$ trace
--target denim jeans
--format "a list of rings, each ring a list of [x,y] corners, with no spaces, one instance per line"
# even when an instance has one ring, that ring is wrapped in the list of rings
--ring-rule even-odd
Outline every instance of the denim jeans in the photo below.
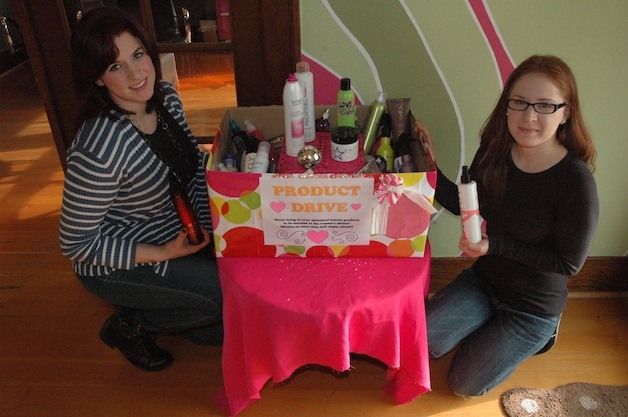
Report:
[[[82,284],[91,292],[100,298],[117,306],[137,320],[149,331],[164,333],[180,333],[198,343],[220,343],[222,336],[222,297],[216,261],[195,255],[170,260],[166,276],[157,275],[151,266],[144,266],[129,270],[118,270],[108,275],[99,277],[77,276]]]
[[[506,379],[521,363],[535,354],[546,344],[556,329],[560,316],[545,318],[517,310],[498,300],[471,268],[463,271],[455,280],[428,300],[426,306],[429,357],[434,359],[442,356],[458,346],[451,363],[448,373],[448,384],[455,393],[462,396],[481,396]]]

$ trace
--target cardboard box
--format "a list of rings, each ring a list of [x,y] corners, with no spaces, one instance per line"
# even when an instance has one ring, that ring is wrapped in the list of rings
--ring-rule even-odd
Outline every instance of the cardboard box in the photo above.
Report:
[[[207,177],[217,257],[275,257],[288,256],[311,257],[422,257],[426,244],[436,183],[435,167],[418,137],[412,145],[417,172],[398,174],[330,174],[314,171],[318,175],[296,174],[259,174],[218,171],[218,164],[226,152],[235,153],[230,142],[229,120],[233,119],[243,128],[245,119],[249,119],[268,138],[283,136],[283,106],[278,106],[228,108],[215,137],[207,167]],[[320,117],[326,108],[330,108],[330,123],[335,126],[335,106],[316,106],[315,117]],[[357,115],[359,125],[365,121],[368,106],[358,106]],[[414,118],[411,113],[410,124],[414,127]]]

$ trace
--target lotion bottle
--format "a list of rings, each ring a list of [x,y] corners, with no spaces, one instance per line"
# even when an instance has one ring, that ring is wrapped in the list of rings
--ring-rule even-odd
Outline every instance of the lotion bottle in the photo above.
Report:
[[[295,74],[289,74],[284,87],[283,92],[284,125],[285,133],[285,140],[286,152],[288,156],[296,157],[301,149],[305,146],[304,125],[304,105],[303,92],[300,85],[297,80]]]
[[[477,243],[481,241],[482,237],[481,232],[481,218],[479,210],[479,205],[476,182],[471,179],[466,165],[462,167],[462,173],[460,183],[458,184],[459,198],[463,232],[467,240],[473,243]]]
[[[341,87],[337,94],[337,121],[336,126],[341,127],[339,126],[355,127],[355,114],[356,110],[355,105],[355,94],[351,88],[351,80],[348,78],[341,78]]]
[[[374,143],[378,133],[381,119],[386,107],[386,93],[379,91],[375,100],[370,106],[363,129],[364,143],[364,150],[365,154],[370,154]]]
[[[309,70],[309,62],[298,62],[296,65],[296,77],[303,91],[304,113],[304,122],[305,142],[310,142],[314,141],[316,137],[315,124],[316,124],[315,117],[314,87],[313,84],[313,74]]]
[[[259,143],[255,158],[253,160],[250,172],[253,173],[267,173],[269,165],[269,161],[270,143],[266,141],[263,141]]]

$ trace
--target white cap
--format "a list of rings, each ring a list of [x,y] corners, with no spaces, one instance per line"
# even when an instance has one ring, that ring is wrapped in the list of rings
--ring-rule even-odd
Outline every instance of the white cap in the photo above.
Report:
[[[256,130],[256,128],[250,120],[247,119],[243,122],[245,127],[247,131],[247,132],[251,133],[252,131]]]
[[[271,147],[269,142],[267,141],[260,141],[259,146],[258,144],[257,155],[262,154],[267,156],[269,154],[270,148]]]
[[[309,63],[304,61],[303,61],[296,63],[296,71],[299,72],[309,72]]]

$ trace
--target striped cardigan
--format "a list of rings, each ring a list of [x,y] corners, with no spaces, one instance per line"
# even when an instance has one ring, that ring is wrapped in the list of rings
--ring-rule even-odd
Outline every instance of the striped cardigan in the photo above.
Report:
[[[117,111],[110,114],[85,121],[68,151],[60,224],[60,244],[62,253],[72,261],[75,273],[85,276],[106,275],[117,269],[131,270],[139,265],[135,261],[137,243],[162,244],[173,239],[182,228],[169,194],[168,168],[153,152],[126,117]],[[205,172],[205,159],[190,131],[180,99],[170,84],[162,82],[165,89],[164,107],[180,125],[199,153],[197,174],[187,187],[192,205],[203,227],[211,232],[211,222]],[[158,274],[165,275],[168,267],[168,261],[151,264]]]

